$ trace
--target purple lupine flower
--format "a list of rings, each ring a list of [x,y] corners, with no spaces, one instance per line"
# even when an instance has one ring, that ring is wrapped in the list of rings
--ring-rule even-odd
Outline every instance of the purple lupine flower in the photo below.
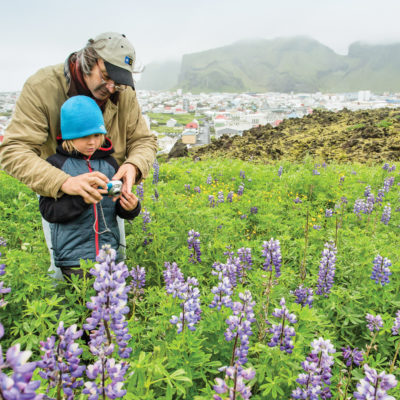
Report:
[[[145,285],[146,279],[146,272],[144,267],[139,267],[141,266],[137,265],[136,268],[132,268],[130,272],[130,276],[132,277],[130,292],[136,297],[140,296],[144,292],[143,289]]]
[[[383,191],[387,193],[389,192],[394,183],[394,179],[396,179],[392,176],[385,179],[384,182]]]
[[[190,184],[185,184],[184,187],[186,191],[190,191]]]
[[[318,231],[321,230],[321,226],[319,225],[313,225],[313,229],[318,230]]]
[[[128,367],[128,363],[117,363],[114,358],[106,359],[104,354],[100,354],[98,360],[93,365],[89,365],[86,371],[87,377],[93,381],[91,382],[85,382],[85,386],[81,393],[89,395],[88,399],[97,400],[99,397],[106,398],[106,396],[111,399],[122,398],[126,395],[126,390],[122,389],[125,374]],[[98,385],[95,381],[100,377]],[[105,386],[105,382],[108,382],[110,379],[110,383]]]
[[[302,308],[308,305],[310,309],[311,307],[312,309],[313,297],[313,289],[305,287],[302,286],[304,285],[300,285],[294,292],[290,292],[296,296],[295,303],[300,304]]]
[[[258,207],[251,207],[250,212],[252,214],[257,214],[258,212]]]
[[[334,362],[331,353],[335,353],[335,350],[330,341],[320,338],[311,342],[312,349],[311,354],[301,364],[305,373],[300,373],[296,382],[301,386],[292,391],[292,399],[309,399],[315,400],[331,398],[332,396],[329,386],[331,382],[330,379],[332,377],[331,368]]]
[[[243,195],[244,189],[245,186],[243,182],[239,185],[239,187],[237,193],[239,196]]]
[[[245,269],[250,270],[253,263],[252,258],[251,252],[251,248],[244,248],[244,247],[238,249],[237,254],[239,258],[241,266],[241,269]]]
[[[385,196],[385,192],[384,189],[378,189],[378,193],[376,199],[376,204],[381,205],[382,205],[383,200]]]
[[[397,335],[399,334],[400,324],[400,310],[398,310],[395,317],[394,322],[392,329],[392,335],[396,336]]]
[[[368,197],[371,193],[371,185],[367,185],[364,191],[364,194],[365,198],[369,198]]]
[[[326,162],[323,162],[321,166],[324,168],[327,168],[327,166]]]
[[[129,275],[128,267],[122,262],[115,264],[117,255],[115,250],[111,249],[109,245],[104,245],[96,258],[96,262],[93,268],[88,272],[96,278],[93,286],[98,295],[91,297],[91,301],[87,303],[87,308],[92,311],[91,315],[83,326],[84,329],[91,331],[90,337],[89,348],[92,354],[96,356],[105,356],[104,360],[113,353],[113,352],[116,343],[118,347],[118,353],[121,358],[128,358],[132,350],[126,343],[131,337],[128,332],[127,323],[124,315],[130,311],[127,305],[129,288],[126,283],[126,279]]]
[[[250,399],[251,395],[251,391],[249,387],[245,385],[245,381],[252,380],[255,376],[255,370],[251,368],[244,369],[239,366],[224,367],[220,368],[221,371],[225,371],[225,379],[215,378],[217,384],[213,386],[214,391],[219,394],[212,395],[214,400],[223,400],[228,398],[217,395],[227,393],[229,394],[229,399],[236,399],[239,394],[243,400]]]
[[[379,314],[375,316],[372,316],[374,315],[368,313],[366,316],[367,323],[368,321],[367,328],[371,331],[369,332],[379,331],[383,326],[383,322],[382,318]]]
[[[41,382],[39,381],[31,381],[34,371],[37,367],[37,362],[27,362],[31,355],[31,351],[20,351],[20,344],[18,343],[8,349],[4,359],[1,347],[0,345],[0,370],[11,369],[13,373],[9,374],[4,372],[0,372],[0,391],[1,397],[5,400],[40,400],[44,398],[44,395],[35,393],[39,387]],[[1,327],[0,332],[4,335],[4,329],[0,323]]]
[[[215,202],[214,196],[213,195],[209,195],[208,198],[210,208],[211,207],[215,207],[216,203]]]
[[[174,298],[177,297],[177,294],[180,287],[184,282],[184,278],[183,274],[177,264],[174,261],[173,263],[165,262],[164,265],[164,269],[163,273],[165,284],[165,289],[168,294],[172,294]]]
[[[152,183],[156,185],[159,181],[159,164],[157,160],[156,158],[153,164],[153,168],[154,170],[153,175],[153,179]]]
[[[8,303],[8,302],[4,300],[3,295],[7,293],[11,292],[11,288],[6,288],[2,286],[4,286],[4,282],[2,281],[0,281],[0,308],[3,307],[5,307]],[[4,275],[5,273],[5,268],[6,268],[5,264],[0,264],[0,276]],[[0,256],[1,258],[1,254],[0,252]]]
[[[195,186],[194,188],[194,192],[199,193],[201,193],[201,190],[199,186]]]
[[[81,377],[86,367],[79,365],[80,361],[79,357],[82,353],[82,350],[76,342],[74,341],[82,336],[83,332],[82,330],[77,331],[77,326],[74,324],[65,330],[62,320],[57,329],[58,340],[56,346],[56,340],[53,335],[45,341],[40,341],[41,349],[44,353],[41,357],[41,361],[37,362],[37,366],[42,369],[38,374],[49,382],[49,387],[58,387],[58,390],[63,390],[66,399],[70,400],[74,399],[74,393],[77,388],[81,387],[84,383],[82,379],[76,379]]]
[[[297,204],[302,203],[302,201],[298,196],[292,201],[295,201],[293,202]]]
[[[188,237],[187,241],[188,245],[188,249],[192,251],[190,255],[189,261],[193,263],[197,263],[196,262],[200,263],[201,261],[200,238],[199,240],[200,234],[192,229],[188,233]]]
[[[148,225],[151,221],[150,212],[145,208],[143,211],[142,209],[140,213],[142,216],[142,231],[146,233],[146,236],[144,241],[143,244],[146,245],[152,242],[151,235]]]
[[[230,281],[229,277],[224,277],[220,273],[222,280],[219,281],[218,285],[213,287],[210,291],[214,294],[214,298],[209,306],[211,309],[216,307],[219,311],[223,305],[228,308],[231,308],[233,303],[232,302],[231,297],[233,293],[233,288]]]
[[[208,185],[211,185],[212,181],[212,176],[210,175],[208,175],[206,182]]]
[[[280,319],[280,324],[273,324],[269,331],[273,335],[268,345],[270,347],[274,347],[279,344],[281,352],[282,350],[289,354],[292,353],[292,349],[294,348],[292,339],[296,334],[294,328],[288,325],[288,323],[294,324],[297,323],[297,319],[295,315],[290,313],[286,305],[285,300],[283,297],[280,302],[281,308],[276,308],[272,314],[275,317]]]
[[[333,210],[331,209],[326,209],[325,212],[325,217],[328,218],[332,217],[333,214]]]
[[[230,202],[230,204],[233,200],[233,196],[234,192],[232,191],[230,191],[227,195],[227,202]]]
[[[272,272],[273,265],[275,269],[275,278],[279,278],[281,274],[281,264],[282,260],[281,253],[280,244],[279,240],[275,240],[272,238],[268,241],[264,241],[262,246],[263,250],[262,254],[265,258],[265,262],[263,264],[263,270]]]
[[[280,166],[278,172],[278,176],[281,177],[283,170],[283,166]]]
[[[375,281],[375,283],[379,284],[379,283],[383,286],[389,283],[389,276],[392,274],[389,268],[392,265],[390,260],[385,257],[386,258],[384,258],[378,254],[375,258],[373,262],[373,267],[372,272],[371,279]]]
[[[223,191],[219,191],[218,194],[217,199],[217,203],[224,203],[224,195]]]
[[[381,221],[383,224],[388,225],[389,222],[391,217],[391,208],[390,204],[387,204],[384,208],[382,214]]]
[[[349,346],[342,348],[342,354],[345,361],[345,363],[347,367],[351,367],[353,365],[360,366],[364,359],[362,351],[358,351],[357,347],[353,349]]]
[[[313,175],[320,175],[320,172],[316,169],[315,168],[312,172]]]
[[[377,200],[371,192],[367,197],[365,204],[365,206],[363,212],[365,214],[371,214],[373,211],[376,202],[378,202],[378,197]]]
[[[240,214],[240,219],[246,219],[247,218],[247,214],[242,214],[241,216]]]
[[[245,173],[242,169],[239,174],[240,178],[242,178],[244,181],[245,177]]]
[[[388,163],[384,163],[383,167],[381,168],[384,170],[388,170],[389,168],[389,164]]]
[[[343,174],[340,178],[339,185],[342,185],[344,183],[345,177]]]
[[[361,212],[363,212],[365,210],[366,206],[366,201],[363,199],[357,199],[355,202],[353,210],[354,214],[356,214],[360,219],[361,217]]]
[[[195,325],[199,322],[201,318],[200,295],[199,289],[197,288],[198,284],[197,279],[188,276],[187,282],[183,281],[177,289],[177,297],[183,301],[180,305],[182,311],[179,316],[180,317],[173,315],[169,322],[172,324],[177,325],[177,333],[181,333],[184,329],[186,325],[189,330],[193,331],[197,328]]]
[[[253,309],[255,303],[252,299],[251,291],[246,290],[244,293],[239,293],[239,297],[240,301],[233,303],[231,308],[233,313],[226,321],[228,327],[225,332],[225,339],[229,342],[233,340],[234,342],[233,354],[235,359],[234,364],[242,366],[247,362],[247,358],[249,347],[249,337],[253,334],[251,324],[255,321]]]
[[[394,375],[383,372],[378,374],[376,370],[368,366],[368,364],[364,364],[364,371],[366,376],[358,383],[356,387],[357,391],[353,393],[354,398],[360,400],[378,399],[387,400],[394,400],[396,399],[392,396],[387,395],[387,391],[397,386],[397,381]]]
[[[337,251],[335,246],[333,242],[326,242],[324,248],[322,252],[322,258],[320,262],[318,280],[316,294],[323,295],[327,297],[330,292],[334,282],[335,271],[336,255]]]
[[[156,187],[154,190],[154,195],[152,197],[153,201],[158,201],[159,197],[159,194]]]
[[[141,183],[137,185],[136,190],[137,196],[141,202],[142,200],[143,202],[144,196],[144,191],[143,180]]]
[[[388,173],[394,172],[396,170],[396,166],[394,164],[388,169]]]
[[[2,237],[0,235],[0,246],[4,246],[4,248],[7,244],[6,240]]]

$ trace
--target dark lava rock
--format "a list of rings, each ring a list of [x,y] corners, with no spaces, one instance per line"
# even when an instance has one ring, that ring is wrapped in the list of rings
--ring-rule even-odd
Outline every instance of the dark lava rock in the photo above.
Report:
[[[182,143],[182,141],[180,138],[174,145],[170,151],[168,155],[168,159],[172,158],[187,157],[189,153],[186,144]]]

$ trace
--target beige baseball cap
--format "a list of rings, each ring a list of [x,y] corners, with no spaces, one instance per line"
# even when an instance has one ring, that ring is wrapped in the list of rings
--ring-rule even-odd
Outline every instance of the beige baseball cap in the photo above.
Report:
[[[121,84],[134,87],[133,76],[132,77],[135,61],[135,52],[134,48],[124,34],[112,32],[107,32],[99,35],[94,39],[93,47],[99,55],[104,61],[107,72],[111,79],[117,84]]]

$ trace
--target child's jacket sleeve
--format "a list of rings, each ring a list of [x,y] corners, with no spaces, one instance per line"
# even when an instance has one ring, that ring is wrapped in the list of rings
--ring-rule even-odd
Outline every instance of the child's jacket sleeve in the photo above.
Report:
[[[132,220],[137,217],[140,213],[141,209],[141,204],[139,200],[137,206],[134,210],[128,211],[122,208],[122,207],[119,200],[117,200],[116,205],[116,213],[119,217],[123,219]]]
[[[51,197],[47,197],[41,196],[39,200],[39,208],[42,215],[45,220],[51,223],[64,223],[72,220],[76,218],[80,215],[92,205],[85,203],[82,197],[80,196],[64,194],[61,198],[55,199]]]

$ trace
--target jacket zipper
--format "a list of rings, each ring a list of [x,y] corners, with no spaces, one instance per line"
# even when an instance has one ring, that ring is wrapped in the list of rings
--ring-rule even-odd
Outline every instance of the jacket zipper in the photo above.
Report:
[[[96,257],[99,253],[99,236],[97,232],[99,232],[98,219],[97,212],[97,208],[95,202],[93,205],[94,210],[95,224],[95,241],[96,253]],[[86,160],[87,165],[89,170],[89,172],[93,172],[93,170],[90,164],[89,157]]]

